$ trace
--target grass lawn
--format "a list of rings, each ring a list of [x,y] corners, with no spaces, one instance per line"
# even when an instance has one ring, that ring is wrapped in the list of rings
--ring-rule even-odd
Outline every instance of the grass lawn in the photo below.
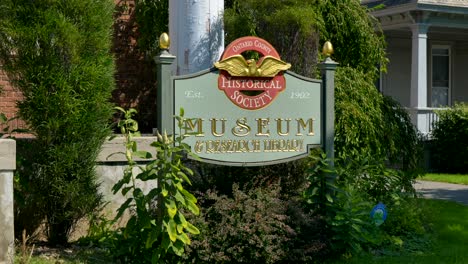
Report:
[[[369,256],[355,257],[342,263],[357,263],[361,264],[372,263],[393,263],[398,264],[402,263],[421,264],[433,263],[442,264],[463,264],[468,263],[468,207],[451,201],[435,200],[423,200],[423,205],[425,209],[429,210],[433,217],[433,226],[434,230],[433,239],[433,245],[431,251],[415,254],[409,254],[398,256],[378,256],[380,257]]]
[[[417,179],[423,180],[441,182],[451,183],[468,185],[468,175],[464,174],[439,174],[429,173]]]

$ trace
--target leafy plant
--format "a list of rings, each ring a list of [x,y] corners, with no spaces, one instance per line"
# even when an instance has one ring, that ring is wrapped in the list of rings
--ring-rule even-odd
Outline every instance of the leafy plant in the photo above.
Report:
[[[116,108],[124,113],[125,119],[120,121],[118,125],[126,138],[126,156],[129,166],[125,169],[123,178],[117,182],[113,188],[114,193],[119,191],[124,195],[131,195],[118,210],[116,219],[121,217],[125,211],[130,211],[131,215],[125,227],[120,230],[116,236],[114,256],[125,263],[173,263],[178,256],[182,256],[185,246],[191,243],[190,234],[199,234],[199,230],[187,220],[183,210],[187,210],[198,216],[199,212],[196,198],[182,186],[186,184],[191,184],[189,177],[193,172],[183,164],[182,160],[185,154],[192,155],[189,146],[183,142],[183,136],[168,136],[165,131],[162,135],[157,133],[158,140],[151,144],[155,149],[157,157],[144,166],[137,166],[134,157],[153,159],[152,154],[148,152],[138,151],[136,143],[133,138],[139,135],[137,122],[131,118],[136,111],[131,109],[127,111],[121,108]],[[154,181],[158,186],[145,194],[138,185],[137,181]],[[183,116],[183,110],[181,110],[180,116],[176,116],[181,132],[185,123]],[[141,170],[137,175],[133,174],[134,169]]]
[[[323,18],[317,11],[316,5],[317,1],[313,0],[300,1],[294,0],[289,1],[275,0],[269,1],[248,0],[232,1],[226,5],[224,16],[225,31],[227,32],[226,39],[227,44],[237,38],[250,35],[259,36],[269,41],[277,50],[281,54],[282,60],[289,61],[292,65],[292,70],[305,76],[315,77],[317,73],[319,36],[318,32],[323,28]]]
[[[168,15],[169,5],[168,0],[135,0],[135,17],[138,24],[139,37],[137,41],[140,48],[148,52],[148,55],[155,55],[159,48],[158,44],[160,34],[168,31],[169,13]]]
[[[468,104],[457,104],[453,107],[451,109],[438,111],[439,120],[435,123],[435,127],[432,133],[432,163],[438,172],[455,173],[468,173],[468,161],[466,158],[468,154]]]
[[[279,199],[279,189],[274,187],[266,188],[255,188],[243,191],[236,183],[232,187],[232,196],[220,195],[213,191],[208,191],[204,197],[201,215],[193,219],[201,229],[201,235],[196,238],[190,246],[185,260],[190,263],[277,263],[285,260],[289,253],[287,247],[290,240],[295,234],[294,230],[287,223],[289,218],[286,214],[288,206],[286,202]]]
[[[379,71],[385,71],[388,60],[385,51],[386,43],[377,20],[368,14],[366,7],[361,4],[361,1],[355,0],[329,0],[325,1],[317,1],[316,4],[323,19],[324,28],[321,32],[321,41],[323,42],[327,40],[331,41],[335,49],[334,57],[341,66],[350,67],[368,75],[372,84],[379,76]]]
[[[325,153],[322,153],[317,156],[309,156],[309,163],[310,167],[307,174],[309,186],[304,192],[305,202],[309,204],[311,209],[317,214],[325,215],[328,213],[327,208],[333,205],[334,198],[339,188],[336,185],[336,174],[333,168],[329,168],[329,161],[327,158]]]
[[[101,203],[95,171],[95,161],[103,142],[110,132],[108,124],[112,114],[112,107],[109,101],[114,85],[114,66],[113,57],[110,51],[112,41],[110,32],[113,21],[112,14],[114,6],[113,0],[80,0],[52,1],[7,0],[1,1],[2,17],[0,21],[0,62],[15,87],[21,91],[24,97],[18,104],[20,118],[25,121],[36,139],[35,152],[37,156],[28,161],[32,166],[31,174],[20,174],[29,187],[40,201],[35,209],[46,221],[46,234],[50,244],[66,244],[70,233],[77,221],[98,207]]]
[[[369,16],[365,7],[358,0],[304,1],[289,0],[285,1],[252,1],[235,1],[227,1],[227,8],[224,16],[228,41],[247,35],[258,35],[272,43],[283,57],[293,65],[292,70],[309,77],[318,77],[316,67],[320,57],[318,43],[329,40],[333,43],[335,50],[333,57],[340,65],[336,73],[335,86],[335,155],[344,167],[348,162],[362,160],[377,165],[391,165],[407,172],[401,184],[406,189],[411,189],[411,184],[418,172],[420,150],[417,132],[410,120],[408,113],[394,101],[383,96],[374,86],[380,71],[385,71],[387,60],[385,53],[385,42],[376,25],[376,20]]]
[[[309,172],[309,187],[304,193],[304,198],[310,209],[315,214],[324,215],[331,241],[330,242],[334,252],[341,254],[352,254],[361,252],[364,246],[372,246],[380,243],[381,238],[369,216],[372,205],[365,194],[366,193],[362,193],[351,184],[345,182],[338,185],[337,179],[350,172],[338,168],[335,170],[329,167],[329,162],[323,152],[319,157],[311,157],[312,161],[316,164]]]

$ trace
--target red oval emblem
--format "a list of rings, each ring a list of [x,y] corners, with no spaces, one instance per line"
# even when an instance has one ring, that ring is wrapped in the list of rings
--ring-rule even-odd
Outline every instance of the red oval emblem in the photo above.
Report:
[[[263,39],[250,36],[237,39],[227,46],[219,62],[215,63],[215,67],[221,70],[218,79],[218,88],[224,91],[228,98],[235,104],[243,109],[252,110],[260,109],[269,105],[276,97],[281,92],[285,89],[286,83],[283,71],[290,68],[291,64],[282,62],[278,53],[270,43]],[[252,60],[245,60],[241,53],[247,51],[257,51],[261,56],[258,61]]]

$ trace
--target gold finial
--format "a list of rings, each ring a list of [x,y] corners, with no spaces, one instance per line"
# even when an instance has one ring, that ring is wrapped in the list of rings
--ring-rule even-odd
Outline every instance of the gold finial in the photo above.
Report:
[[[168,50],[170,45],[170,39],[168,34],[164,32],[164,33],[161,34],[159,40],[159,46],[161,49]]]
[[[322,52],[326,57],[330,57],[334,52],[333,47],[330,41],[326,41],[323,47],[323,51]]]

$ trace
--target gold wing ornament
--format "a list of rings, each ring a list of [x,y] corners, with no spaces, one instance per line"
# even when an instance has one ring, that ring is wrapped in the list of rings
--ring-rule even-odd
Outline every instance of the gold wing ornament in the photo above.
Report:
[[[225,70],[232,76],[249,76],[249,65],[248,63],[242,55],[238,54],[239,55],[234,55],[218,62],[214,63],[215,67],[221,70]]]
[[[291,66],[291,64],[280,60],[271,56],[265,56],[260,59],[259,64],[256,75],[262,77],[273,77],[277,75],[280,71],[284,71],[289,69]]]

